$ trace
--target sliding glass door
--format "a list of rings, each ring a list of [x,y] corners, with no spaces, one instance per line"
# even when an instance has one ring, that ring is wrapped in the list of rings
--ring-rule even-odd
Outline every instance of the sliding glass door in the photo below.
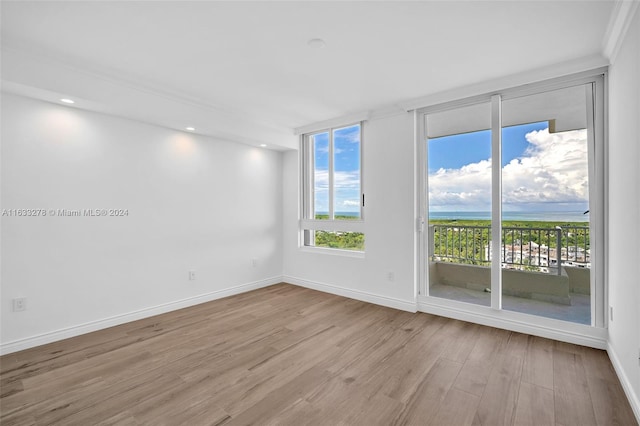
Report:
[[[589,141],[593,141],[593,122],[587,118],[594,110],[586,105],[592,102],[592,84],[581,84],[573,86],[504,100],[502,106],[502,250],[500,255],[502,264],[502,305],[504,309],[591,325],[590,237],[589,160]]]
[[[491,103],[482,102],[426,115],[426,155],[428,182],[427,204],[429,208],[428,227],[430,294],[437,297],[481,305],[490,306],[491,276],[490,272],[491,212],[492,185],[491,180]]]
[[[602,325],[604,321],[600,254],[595,243],[602,240],[602,182],[602,171],[599,167],[603,153],[597,103],[602,78],[594,77],[575,81],[509,90],[489,96],[423,109],[420,149],[423,165],[423,189],[420,214],[425,220],[421,251],[423,293],[433,301],[466,303],[586,325]]]

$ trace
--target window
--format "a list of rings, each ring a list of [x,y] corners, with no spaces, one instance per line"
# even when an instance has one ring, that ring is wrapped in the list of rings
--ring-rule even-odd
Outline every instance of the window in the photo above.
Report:
[[[362,124],[357,124],[324,130],[303,136],[301,150],[303,183],[302,206],[303,217],[301,231],[304,246],[355,251],[364,251],[363,215],[364,207],[364,194],[362,190]]]

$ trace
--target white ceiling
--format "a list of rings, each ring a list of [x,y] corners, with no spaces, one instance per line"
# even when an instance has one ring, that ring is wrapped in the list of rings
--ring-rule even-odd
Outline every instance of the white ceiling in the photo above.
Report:
[[[294,128],[346,115],[393,106],[410,99],[551,65],[601,54],[615,4],[611,1],[549,1],[305,2],[58,2],[2,1],[2,89],[55,101],[58,95],[79,97],[78,106],[180,129],[192,125],[204,134],[255,144],[263,141],[281,147],[295,147]],[[322,38],[327,43],[324,49],[311,49],[306,43],[313,38]]]

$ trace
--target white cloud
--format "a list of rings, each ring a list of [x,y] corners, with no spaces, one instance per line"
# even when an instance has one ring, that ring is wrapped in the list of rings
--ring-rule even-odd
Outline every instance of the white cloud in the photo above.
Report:
[[[336,190],[343,189],[358,189],[360,186],[360,175],[359,171],[338,171],[334,173],[334,185]]]
[[[341,188],[360,188],[360,173],[357,171],[336,171],[334,174],[334,185],[336,189]],[[328,188],[328,181],[329,175],[327,170],[322,170],[316,169],[314,176],[316,190]]]
[[[551,134],[546,129],[530,132],[526,136],[529,146],[520,158],[514,159],[502,168],[503,185],[503,202],[506,206],[527,203],[586,203],[588,199],[587,136],[586,130],[580,130]],[[469,210],[489,210],[491,202],[491,163],[489,159],[466,165],[459,169],[441,169],[429,175],[430,192],[429,196],[430,206],[436,210],[464,209]]]
[[[357,126],[353,126],[346,129],[338,130],[339,136],[336,136],[341,140],[348,143],[360,143],[360,132]]]
[[[336,202],[335,206],[350,207],[359,206],[360,180],[360,173],[357,171],[338,171],[334,173],[334,183]],[[320,170],[316,169],[314,177],[315,183],[314,187],[316,196],[316,211],[328,211],[328,193],[329,183],[328,181],[329,175],[327,170]]]

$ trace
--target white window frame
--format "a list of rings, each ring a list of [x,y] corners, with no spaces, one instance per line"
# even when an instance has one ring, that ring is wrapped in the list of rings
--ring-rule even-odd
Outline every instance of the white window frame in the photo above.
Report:
[[[311,132],[301,135],[299,152],[300,162],[301,189],[300,194],[300,239],[299,248],[330,252],[336,254],[351,255],[357,257],[365,251],[320,247],[314,247],[314,238],[307,231],[335,231],[364,233],[365,200],[364,183],[364,148],[363,137],[364,121],[358,121]],[[347,220],[335,219],[334,200],[334,131],[359,124],[360,130],[360,218]],[[314,196],[315,187],[314,183],[315,169],[315,160],[310,141],[312,137],[327,132],[329,136],[328,170],[329,188],[329,219],[315,219]]]
[[[605,68],[492,92],[484,94],[423,107],[414,111],[416,134],[417,187],[416,210],[418,217],[418,234],[416,251],[418,258],[417,285],[419,310],[462,319],[480,321],[486,324],[541,335],[551,335],[556,332],[575,334],[569,337],[563,336],[565,340],[597,347],[601,344],[603,331],[607,326],[606,306],[608,306],[605,271],[606,244],[605,233],[607,209],[605,186],[607,175],[605,158],[607,154],[606,125],[606,96],[607,72]],[[492,294],[490,307],[488,307],[429,296],[429,275],[425,259],[428,259],[428,234],[425,226],[428,216],[426,193],[428,178],[426,167],[425,127],[427,114],[482,102],[490,102],[492,107],[492,156],[493,162],[492,195],[493,199],[492,224],[501,223],[501,188],[502,178],[499,158],[495,154],[500,152],[501,140],[501,102],[513,98],[571,86],[578,84],[593,84],[594,108],[591,112],[594,126],[594,141],[590,143],[589,167],[591,245],[593,252],[591,272],[591,325],[578,324],[501,309],[502,292],[499,260],[492,263]],[[494,244],[499,244],[499,235],[494,235]]]

